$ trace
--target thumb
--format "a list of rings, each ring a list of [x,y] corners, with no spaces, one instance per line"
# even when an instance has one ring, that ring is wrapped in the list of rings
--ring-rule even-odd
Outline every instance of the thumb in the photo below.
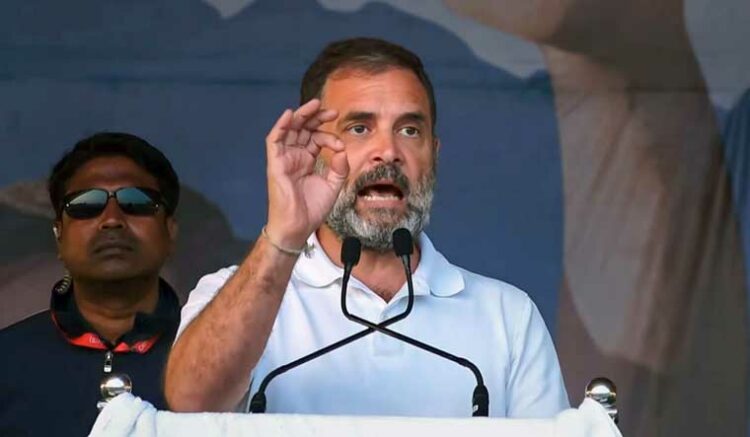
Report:
[[[333,154],[330,161],[330,164],[325,175],[325,178],[329,185],[337,192],[340,190],[349,174],[349,166],[347,156],[345,151],[340,151]]]

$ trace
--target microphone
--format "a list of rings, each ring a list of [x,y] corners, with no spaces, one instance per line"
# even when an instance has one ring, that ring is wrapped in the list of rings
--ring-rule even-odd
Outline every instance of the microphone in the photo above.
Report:
[[[477,366],[467,359],[462,357],[458,357],[435,347],[389,329],[383,324],[378,325],[350,313],[346,304],[346,294],[348,278],[346,278],[346,282],[342,282],[342,294],[341,299],[342,311],[349,320],[367,327],[373,330],[439,356],[469,369],[473,374],[477,382],[472,397],[472,415],[486,417],[489,413],[489,393],[483,382],[483,378]],[[402,227],[393,232],[394,251],[402,260],[407,278],[408,298],[407,310],[403,314],[408,314],[413,306],[414,296],[410,258],[413,248],[412,238],[410,232]],[[342,246],[342,262],[346,263],[344,256],[350,257],[347,261],[355,259],[353,251],[361,246],[357,243],[351,243],[345,255]],[[355,258],[359,260],[359,253]]]
[[[398,228],[393,233],[393,247],[396,254],[401,260],[404,267],[407,282],[408,298],[407,308],[404,313],[404,317],[410,313],[414,302],[414,296],[411,266],[411,256],[414,248],[411,234],[406,228]]]
[[[251,413],[265,413],[267,405],[267,400],[265,392],[270,382],[278,376],[321,356],[375,332],[374,328],[367,328],[275,369],[268,373],[261,382],[257,391],[251,398],[250,409]],[[351,275],[353,267],[359,262],[361,251],[361,244],[359,240],[353,237],[348,237],[343,240],[341,258],[344,268],[344,274],[342,280],[342,299],[345,299],[345,290]],[[409,285],[411,292],[405,311],[381,322],[379,325],[384,327],[404,319],[410,313],[413,306],[413,286]],[[402,252],[407,258],[412,251],[410,234],[404,229],[408,235],[408,244],[401,242]],[[408,271],[407,281],[411,284],[411,270]],[[408,246],[408,253],[406,253],[406,246]],[[405,265],[409,265],[408,259]]]
[[[352,272],[354,266],[359,262],[361,251],[361,243],[356,237],[346,237],[342,243],[341,256],[341,260],[344,267],[344,272],[342,280],[342,287],[346,287]]]
[[[413,245],[411,235],[409,231],[403,228],[400,228],[393,232],[393,247],[396,254],[401,259],[405,269],[407,281],[408,295],[407,307],[403,312],[387,320],[388,323],[382,322],[380,326],[386,326],[406,318],[412,310],[414,303],[414,296],[411,269],[410,266],[410,257],[413,252]],[[361,251],[361,243],[356,237],[347,237],[343,240],[341,255],[341,260],[344,265],[344,274],[342,280],[341,305],[342,311],[347,318],[351,320],[353,316],[348,311],[346,300],[346,292],[353,267],[359,262]]]
[[[394,250],[397,256],[403,259],[403,257],[410,257],[413,252],[413,244],[411,234],[407,229],[403,228],[397,228],[393,233],[393,244]],[[408,266],[409,272],[411,272],[410,266]]]
[[[361,243],[356,237],[346,237],[342,243],[341,260],[344,265],[345,274],[350,274],[353,267],[359,263],[361,252]]]

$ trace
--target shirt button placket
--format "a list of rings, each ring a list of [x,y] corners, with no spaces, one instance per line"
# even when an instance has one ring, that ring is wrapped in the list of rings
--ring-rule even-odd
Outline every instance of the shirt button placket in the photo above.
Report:
[[[405,345],[402,341],[391,337],[381,333],[374,333],[375,338],[373,344],[375,355],[385,356],[389,356],[401,354]],[[403,311],[403,307],[397,301],[393,301],[389,304],[384,306],[381,310],[376,323],[380,323],[391,317],[391,316]],[[398,330],[397,325],[404,322],[400,322],[395,325],[388,326],[389,329]]]

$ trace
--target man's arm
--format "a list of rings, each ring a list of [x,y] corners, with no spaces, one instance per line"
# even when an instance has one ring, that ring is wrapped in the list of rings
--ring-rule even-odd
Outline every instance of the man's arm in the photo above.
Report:
[[[484,23],[539,44],[552,79],[561,142],[564,195],[564,274],[561,307],[569,311],[560,315],[559,343],[564,367],[594,370],[633,384],[623,387],[623,403],[633,419],[626,425],[638,435],[742,434],[745,424],[746,305],[743,258],[720,137],[703,78],[686,31],[683,0],[590,1],[446,0],[453,8]],[[588,337],[594,342],[595,350],[581,350]],[[705,414],[705,399],[711,399],[712,414]],[[595,375],[571,375],[583,380]],[[580,323],[585,329],[571,329]]]
[[[241,399],[247,388],[248,377],[262,355],[297,258],[286,250],[302,248],[308,236],[320,225],[332,206],[349,171],[342,143],[332,135],[317,130],[322,123],[336,118],[336,111],[320,110],[320,102],[314,99],[295,111],[286,110],[266,138],[269,206],[266,230],[237,270],[208,305],[188,326],[176,341],[166,366],[165,395],[171,408],[176,411],[230,411]],[[331,149],[332,157],[326,173],[319,176],[312,171],[322,147]]]
[[[658,371],[665,369],[683,342],[684,326],[696,293],[712,293],[706,286],[722,289],[720,302],[736,322],[730,327],[743,331],[744,286],[739,236],[718,129],[702,75],[687,34],[682,0],[636,1],[631,2],[570,0],[556,2],[504,0],[445,0],[451,7],[488,25],[511,32],[540,45],[553,83],[562,153],[565,219],[564,259],[566,280],[583,319],[600,348]],[[624,309],[616,316],[598,309],[612,306]]]

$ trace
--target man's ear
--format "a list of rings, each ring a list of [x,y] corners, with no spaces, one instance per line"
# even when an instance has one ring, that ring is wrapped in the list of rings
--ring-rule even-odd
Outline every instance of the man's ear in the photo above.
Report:
[[[52,231],[56,241],[59,242],[59,241],[61,237],[61,230],[62,222],[59,220],[55,220],[53,223],[52,227]]]
[[[62,220],[54,220],[52,227],[52,231],[55,238],[55,242],[57,251],[57,258],[61,260],[60,250],[61,240],[62,224]]]

